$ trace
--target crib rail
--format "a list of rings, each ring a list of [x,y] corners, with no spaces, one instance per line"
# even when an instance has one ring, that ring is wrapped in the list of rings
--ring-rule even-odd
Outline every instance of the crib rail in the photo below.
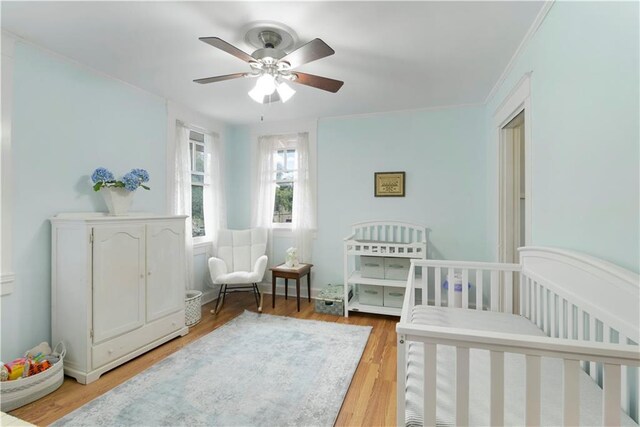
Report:
[[[640,372],[640,356],[637,320],[638,277],[593,259],[563,251],[540,248],[526,248],[521,252],[522,264],[419,260],[412,261],[398,330],[398,424],[404,425],[404,390],[406,378],[406,340],[423,342],[425,346],[425,425],[435,421],[435,353],[438,345],[451,345],[457,348],[456,376],[458,425],[463,425],[468,419],[468,390],[469,348],[489,349],[492,382],[490,388],[492,425],[500,425],[503,420],[504,382],[504,352],[525,354],[527,387],[526,424],[536,425],[540,419],[540,357],[552,357],[564,360],[564,413],[566,425],[577,425],[579,369],[584,369],[604,390],[603,425],[618,424],[621,408],[634,419],[638,419]],[[459,330],[412,324],[412,311],[417,304],[497,311],[520,314],[538,326],[548,337],[535,337]],[[443,289],[444,280],[461,284]],[[610,291],[611,295],[602,296],[603,290]]]
[[[412,260],[411,270],[408,279],[413,287],[421,290],[421,298],[417,303],[439,306],[470,308],[477,310],[487,310],[514,313],[513,299],[514,283],[518,283],[521,268],[520,264],[449,261],[435,260]],[[446,292],[442,285],[447,282]],[[416,303],[414,299],[410,308]],[[450,282],[454,282],[453,286],[449,286]],[[460,285],[454,284],[458,280]]]
[[[526,380],[525,425],[540,425],[541,356],[563,359],[563,413],[564,425],[571,426],[579,424],[579,360],[586,360],[604,363],[603,402],[603,425],[619,425],[621,409],[621,374],[623,366],[640,367],[640,354],[637,346],[573,341],[525,335],[484,332],[470,330],[402,323],[397,324],[399,360],[405,358],[404,345],[406,341],[424,342],[424,392],[423,415],[424,425],[436,425],[436,392],[437,346],[444,345],[456,347],[456,367],[455,384],[456,406],[456,426],[469,425],[469,349],[481,349],[490,351],[490,426],[504,425],[504,353],[522,354],[526,356]],[[400,390],[404,393],[404,364],[399,364],[398,381]],[[404,425],[404,403],[399,400],[398,425]]]

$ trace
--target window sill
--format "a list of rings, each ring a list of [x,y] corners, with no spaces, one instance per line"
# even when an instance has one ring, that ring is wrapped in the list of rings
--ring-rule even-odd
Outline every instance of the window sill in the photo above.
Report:
[[[275,224],[272,228],[273,234],[274,236],[279,237],[286,237],[291,236],[292,232],[292,229],[290,225],[281,225],[275,226]]]
[[[202,241],[194,242],[193,247],[193,253],[194,255],[198,255],[209,254],[212,243],[213,242],[209,240],[207,241]]]
[[[275,225],[272,229],[273,233],[273,236],[279,238],[291,238],[293,234],[292,229],[290,226],[284,226],[275,227]],[[315,240],[317,237],[317,230],[312,231],[312,238]]]

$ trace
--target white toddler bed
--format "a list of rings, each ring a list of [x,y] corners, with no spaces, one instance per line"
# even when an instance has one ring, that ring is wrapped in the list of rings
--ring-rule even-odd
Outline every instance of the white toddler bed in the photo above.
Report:
[[[398,425],[636,425],[632,418],[638,418],[638,367],[640,363],[639,341],[640,297],[638,275],[594,258],[566,251],[544,248],[523,248],[521,252],[521,264],[507,264],[422,260],[412,262],[401,319],[397,326],[398,340]],[[453,277],[454,272],[462,276],[462,283],[473,283],[473,287],[462,286],[462,308],[454,308],[454,285],[443,294],[440,286],[446,276]]]

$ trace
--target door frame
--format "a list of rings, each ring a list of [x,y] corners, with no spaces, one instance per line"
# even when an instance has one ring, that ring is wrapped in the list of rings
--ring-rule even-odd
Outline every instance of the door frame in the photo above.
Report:
[[[506,226],[504,212],[504,195],[505,189],[503,185],[504,165],[504,160],[506,156],[505,143],[508,130],[503,128],[514,118],[524,110],[525,190],[525,246],[531,245],[532,221],[532,141],[531,102],[530,98],[531,92],[531,72],[527,72],[520,80],[506,97],[494,113],[495,144],[497,156],[497,173],[496,177],[498,225],[497,230],[497,261],[502,262],[506,261],[505,247],[504,243]]]

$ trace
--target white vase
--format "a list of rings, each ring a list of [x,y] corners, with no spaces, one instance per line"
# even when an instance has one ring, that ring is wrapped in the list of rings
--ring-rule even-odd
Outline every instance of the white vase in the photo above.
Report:
[[[120,187],[102,187],[100,191],[101,192],[109,211],[109,215],[117,216],[126,215],[130,208],[133,198],[134,191],[129,191]]]

